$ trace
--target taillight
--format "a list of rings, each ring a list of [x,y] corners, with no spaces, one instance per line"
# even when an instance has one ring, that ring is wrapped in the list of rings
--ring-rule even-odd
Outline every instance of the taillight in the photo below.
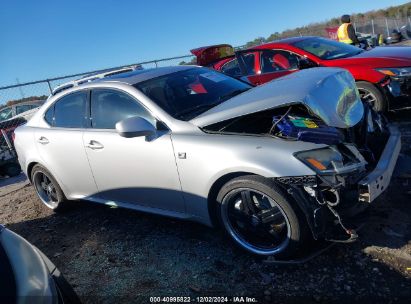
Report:
[[[13,143],[15,140],[15,135],[14,131],[12,131],[11,136]]]

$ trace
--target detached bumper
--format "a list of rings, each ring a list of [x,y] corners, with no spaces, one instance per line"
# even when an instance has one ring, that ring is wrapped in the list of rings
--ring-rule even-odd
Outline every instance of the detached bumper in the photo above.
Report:
[[[397,127],[393,125],[388,126],[390,136],[388,140],[376,167],[373,171],[361,180],[358,182],[359,192],[359,201],[370,203],[378,197],[381,193],[385,191],[389,184],[401,149],[401,134]]]

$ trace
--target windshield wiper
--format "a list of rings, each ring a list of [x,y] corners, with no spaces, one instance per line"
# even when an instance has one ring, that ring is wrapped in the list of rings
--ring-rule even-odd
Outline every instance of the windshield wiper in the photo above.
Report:
[[[220,101],[218,102],[222,102],[227,100],[248,90],[251,88],[244,88],[246,89],[241,89],[235,90],[227,94],[220,96],[218,100]]]

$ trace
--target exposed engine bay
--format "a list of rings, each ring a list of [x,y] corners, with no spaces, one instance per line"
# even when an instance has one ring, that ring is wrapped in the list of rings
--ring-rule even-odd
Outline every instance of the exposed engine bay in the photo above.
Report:
[[[355,144],[370,166],[378,160],[389,134],[386,128],[386,121],[383,116],[373,111],[366,106],[363,119],[351,128],[340,128],[328,126],[318,117],[301,104],[292,105],[259,112],[234,118],[208,126],[203,128],[203,131],[217,133],[271,136],[288,140],[296,140],[328,145]]]
[[[340,128],[329,126],[302,104],[293,104],[281,107],[241,116],[211,125],[202,129],[207,132],[227,134],[235,134],[267,136],[289,141],[303,141],[329,146],[316,150],[304,151],[295,155],[299,159],[316,172],[315,176],[305,176],[279,177],[274,179],[293,197],[305,214],[315,239],[323,238],[330,241],[343,242],[352,242],[358,237],[355,228],[362,224],[351,220],[365,210],[370,200],[369,188],[360,188],[370,173],[377,168],[390,134],[385,117],[371,110],[368,106],[364,106],[364,114],[362,119],[352,127]],[[384,178],[380,175],[376,180]]]

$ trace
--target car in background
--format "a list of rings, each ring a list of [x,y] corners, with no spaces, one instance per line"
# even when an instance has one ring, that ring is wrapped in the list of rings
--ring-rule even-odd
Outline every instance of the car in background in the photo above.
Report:
[[[210,67],[234,77],[242,78],[255,85],[259,85],[280,77],[293,73],[302,69],[313,67],[339,67],[347,70],[354,76],[362,100],[370,104],[377,111],[384,111],[410,107],[411,103],[411,47],[379,47],[366,51],[354,46],[321,37],[307,37],[290,38],[264,44],[235,52],[231,46],[226,44],[198,48],[190,51],[197,57],[197,64]]]
[[[119,73],[87,82],[80,81],[50,97],[30,121],[15,130],[15,146],[21,166],[45,206],[57,212],[63,211],[69,200],[84,200],[196,221],[210,226],[219,225],[236,244],[254,254],[294,257],[310,238],[344,242],[356,240],[355,227],[348,222],[352,215],[348,210],[367,207],[388,187],[401,145],[399,132],[396,127],[388,125],[374,111],[368,111],[361,101],[351,74],[343,69],[313,68],[289,75],[257,87],[211,69],[197,66],[176,66]]]
[[[27,120],[33,115],[36,110],[37,109],[46,101],[44,100],[35,100],[37,101],[24,102],[16,104],[0,109],[0,122],[8,120],[11,120],[12,118],[19,117],[25,118]]]
[[[52,262],[37,248],[22,237],[0,225],[0,267],[1,271],[0,280],[0,301],[3,303],[48,303],[52,304],[69,303],[80,303],[79,298],[60,272]]]

